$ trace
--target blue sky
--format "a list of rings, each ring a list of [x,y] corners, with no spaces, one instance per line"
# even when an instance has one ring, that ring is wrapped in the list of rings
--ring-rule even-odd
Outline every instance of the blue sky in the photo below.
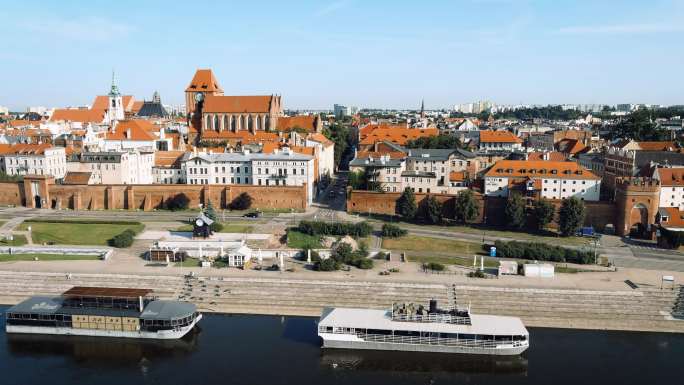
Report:
[[[485,98],[500,103],[645,103],[684,104],[684,0],[615,1],[515,0],[405,1],[401,0],[237,1],[21,1],[6,1],[0,8],[0,104],[21,110],[29,105],[62,106],[90,103],[94,95],[107,93],[113,67],[122,93],[148,98],[158,89],[165,103],[182,103],[184,91],[196,68],[212,68],[227,94],[282,94],[285,108],[332,108],[333,103],[371,107],[417,107],[423,97],[427,108],[438,108]]]

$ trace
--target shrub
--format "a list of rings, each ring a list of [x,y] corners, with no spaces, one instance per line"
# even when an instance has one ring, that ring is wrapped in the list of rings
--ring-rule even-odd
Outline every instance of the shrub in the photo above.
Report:
[[[407,234],[407,230],[403,229],[396,225],[390,224],[384,224],[382,227],[382,236],[385,237],[394,238],[403,236]]]
[[[28,223],[53,223],[76,224],[104,224],[108,225],[112,224],[119,225],[141,225],[141,222],[131,221],[115,221],[101,220],[79,219],[74,220],[52,219],[28,219],[23,222]]]
[[[128,229],[113,237],[110,243],[113,247],[120,248],[125,248],[130,247],[133,243],[135,234],[137,234],[132,230]]]
[[[311,253],[311,262],[316,263],[320,262],[321,260],[320,254],[316,251],[312,249],[308,248],[304,248],[301,252],[300,258],[302,261],[306,261],[308,257],[308,252],[310,249]]]
[[[479,269],[475,271],[473,271],[468,273],[467,276],[473,278],[485,278],[485,275],[483,271]]]
[[[441,223],[443,218],[442,213],[442,203],[437,200],[434,196],[430,195],[424,200],[422,204],[424,207],[424,217],[427,222],[432,224],[436,224]]]
[[[244,192],[239,195],[230,203],[229,208],[232,210],[246,210],[250,208],[253,202],[252,197],[248,193]]]
[[[184,193],[180,193],[171,198],[169,198],[166,204],[167,208],[172,211],[184,210],[188,209],[190,201],[188,197]]]
[[[372,269],[374,265],[373,260],[365,258],[361,258],[361,260],[360,258],[355,266],[361,269]]]
[[[582,225],[585,217],[585,206],[583,201],[575,197],[571,197],[562,201],[559,211],[559,228],[562,235],[567,236],[575,235]]]
[[[301,221],[297,228],[298,231],[309,235],[335,235],[342,236],[349,235],[355,237],[366,237],[370,235],[372,231],[371,225],[366,222],[356,223],[330,223],[319,221]]]
[[[417,205],[416,201],[415,196],[411,188],[407,187],[403,191],[401,196],[397,199],[396,204],[396,213],[400,215],[407,220],[411,220],[415,217],[417,210]]]
[[[428,263],[424,263],[423,265],[423,269],[427,270],[438,271],[443,271],[445,270],[445,266],[443,264],[434,262],[430,262]]]
[[[217,221],[214,221],[210,226],[210,230],[213,232],[220,232],[222,231],[224,227],[223,224]]]
[[[211,219],[215,221],[217,218],[216,212],[212,203],[210,199],[207,204],[205,209],[203,211],[205,215],[206,216]]]
[[[315,269],[319,271],[332,271],[337,270],[339,269],[339,265],[335,260],[331,258],[327,258],[315,264]]]
[[[344,242],[340,242],[332,248],[331,258],[340,263],[351,264],[353,261],[354,254],[352,248],[349,244]]]
[[[594,256],[592,252],[561,247],[535,242],[524,242],[512,241],[508,242],[500,241],[495,242],[497,256],[504,258],[526,259],[533,260],[557,262],[566,262],[580,264],[588,264],[593,262]]]
[[[389,258],[389,254],[381,251],[377,253],[376,253],[374,257],[372,258],[379,260],[388,260]]]

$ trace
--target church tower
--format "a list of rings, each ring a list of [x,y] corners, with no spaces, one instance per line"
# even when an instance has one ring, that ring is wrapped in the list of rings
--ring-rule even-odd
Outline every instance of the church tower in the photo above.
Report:
[[[110,91],[108,95],[108,123],[112,124],[116,121],[124,120],[125,117],[122,97],[115,82],[114,71],[112,74],[112,83]]]

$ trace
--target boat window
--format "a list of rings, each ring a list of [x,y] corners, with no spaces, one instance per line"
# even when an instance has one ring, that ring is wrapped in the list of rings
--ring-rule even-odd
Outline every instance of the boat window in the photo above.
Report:
[[[476,338],[476,336],[471,334],[459,334],[458,337],[459,339],[468,340],[475,340]]]
[[[333,331],[333,327],[326,327],[325,330],[326,333],[332,333]]]
[[[495,339],[497,341],[512,341],[512,336],[496,336]]]
[[[367,329],[367,333],[369,334],[386,335],[390,335],[393,333],[389,330],[375,329]]]
[[[396,330],[398,331],[394,331],[394,335],[401,336],[414,336],[418,337],[420,336],[420,332],[418,331],[412,331]]]

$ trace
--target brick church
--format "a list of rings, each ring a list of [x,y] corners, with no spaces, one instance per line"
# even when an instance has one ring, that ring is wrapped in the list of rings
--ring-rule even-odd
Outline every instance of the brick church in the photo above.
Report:
[[[283,117],[283,113],[280,95],[234,96],[225,96],[224,92],[213,73],[211,69],[199,69],[186,89],[185,94],[189,122],[189,142],[194,143],[205,138],[215,140],[227,139],[238,132],[245,131],[253,134],[259,131],[275,131],[278,124],[278,118]]]

